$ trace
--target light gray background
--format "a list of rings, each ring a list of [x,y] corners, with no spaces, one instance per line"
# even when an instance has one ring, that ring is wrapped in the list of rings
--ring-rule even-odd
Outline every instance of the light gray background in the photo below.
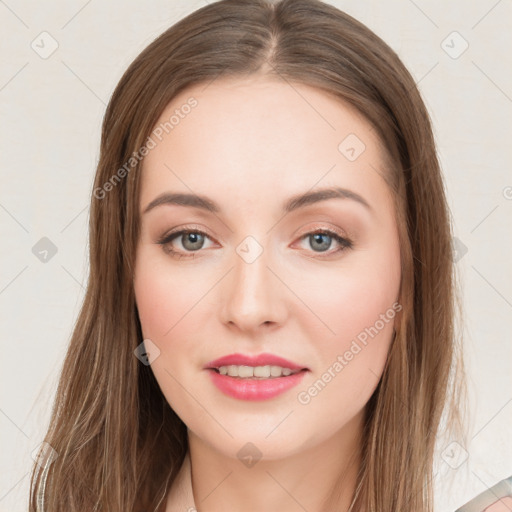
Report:
[[[0,405],[0,511],[26,511],[31,453],[41,443],[48,420],[61,364],[84,293],[88,272],[87,209],[99,149],[100,127],[105,106],[124,70],[142,49],[169,26],[207,2],[203,1],[153,0],[148,2],[83,0],[39,2],[0,0],[0,25],[2,29],[2,64],[0,70],[1,146],[0,233],[1,237],[0,294],[2,351]],[[438,512],[450,512],[501,479],[512,475],[512,407],[510,322],[512,310],[512,192],[511,155],[512,71],[508,63],[512,39],[512,6],[510,0],[484,0],[477,2],[429,0],[356,1],[329,1],[367,25],[396,50],[415,77],[432,116],[457,237],[464,248],[457,264],[464,287],[465,347],[470,383],[470,442],[468,446],[440,446],[436,479]],[[45,264],[32,253],[32,246],[47,236],[59,250]],[[59,44],[55,52],[44,59],[38,54],[51,49],[52,38]],[[470,47],[459,57],[466,40]],[[465,454],[466,449],[470,457],[457,467]]]

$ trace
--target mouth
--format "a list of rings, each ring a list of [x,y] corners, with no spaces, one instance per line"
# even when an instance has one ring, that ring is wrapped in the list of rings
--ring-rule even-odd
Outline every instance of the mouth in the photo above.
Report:
[[[209,362],[203,367],[208,373],[214,386],[225,395],[240,400],[267,400],[282,394],[299,384],[310,369],[306,367],[273,354],[266,353],[255,356],[242,354],[231,354]]]
[[[234,353],[211,361],[204,366],[205,369],[211,369],[216,370],[220,373],[226,375],[245,378],[250,377],[260,377],[264,378],[286,376],[301,370],[310,370],[305,366],[291,361],[276,355],[268,353],[263,353],[256,356]]]
[[[228,365],[224,366],[208,368],[221,375],[226,375],[233,378],[242,379],[260,380],[265,379],[273,379],[285,377],[296,374],[302,371],[308,371],[306,368],[302,369],[294,369],[283,367],[276,365],[255,366],[241,365]]]
[[[285,396],[287,391],[298,385],[309,370],[306,369],[296,370],[285,377],[280,370],[281,375],[272,377],[249,377],[231,376],[227,374],[221,374],[219,369],[211,368],[207,370],[211,381],[218,390],[228,397],[246,401],[264,401],[281,395]],[[230,366],[226,371],[230,372]],[[254,369],[248,367],[249,371]],[[287,368],[283,368],[283,371]]]
[[[300,383],[305,374],[310,371],[308,368],[271,354],[262,354],[256,357],[239,354],[233,354],[208,363],[204,367],[208,372],[214,385],[225,395],[242,400],[264,400],[272,398],[285,392]]]

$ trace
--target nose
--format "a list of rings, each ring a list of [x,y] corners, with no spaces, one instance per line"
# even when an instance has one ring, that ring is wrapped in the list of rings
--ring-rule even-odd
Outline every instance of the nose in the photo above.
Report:
[[[286,287],[278,276],[273,264],[267,256],[267,251],[263,250],[253,261],[245,256],[243,252],[235,252],[232,259],[233,267],[231,271],[224,281],[224,285],[220,291],[221,311],[221,319],[223,323],[231,328],[237,328],[241,331],[254,333],[262,329],[276,328],[284,323],[287,315],[286,298]]]

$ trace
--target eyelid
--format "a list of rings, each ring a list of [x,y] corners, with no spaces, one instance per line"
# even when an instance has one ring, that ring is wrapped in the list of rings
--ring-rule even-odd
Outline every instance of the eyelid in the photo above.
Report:
[[[348,232],[337,227],[333,226],[328,223],[321,222],[312,225],[308,225],[308,228],[304,230],[303,234],[298,236],[302,236],[318,232],[328,232],[330,231],[335,233],[342,238],[349,240],[353,240],[353,236]],[[302,231],[302,229],[299,230]]]
[[[182,234],[182,232],[196,232],[207,236],[213,240],[216,240],[208,232],[207,230],[197,225],[184,225],[170,230],[160,237],[158,241],[160,243],[162,243],[170,238],[174,235]]]

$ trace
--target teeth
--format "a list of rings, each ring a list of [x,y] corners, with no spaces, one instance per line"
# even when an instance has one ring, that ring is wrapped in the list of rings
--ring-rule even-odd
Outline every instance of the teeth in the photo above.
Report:
[[[232,377],[247,378],[258,378],[263,379],[274,378],[291,375],[292,374],[297,373],[301,370],[292,370],[288,368],[284,368],[279,366],[270,365],[253,367],[244,365],[230,365],[218,367],[218,370],[221,375],[227,375]]]

